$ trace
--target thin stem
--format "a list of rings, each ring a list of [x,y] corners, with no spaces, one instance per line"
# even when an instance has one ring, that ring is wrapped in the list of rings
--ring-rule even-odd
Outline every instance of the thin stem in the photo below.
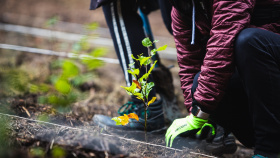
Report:
[[[144,104],[145,108],[144,106],[145,110],[144,108],[145,112],[145,129],[144,127],[145,135],[145,140],[147,143],[147,111],[146,104]]]
[[[145,109],[145,117],[144,115],[145,119],[145,131],[147,131],[147,111],[146,104],[144,105],[145,107],[144,111]]]
[[[147,47],[148,51],[148,55],[151,56],[150,49],[150,47]]]

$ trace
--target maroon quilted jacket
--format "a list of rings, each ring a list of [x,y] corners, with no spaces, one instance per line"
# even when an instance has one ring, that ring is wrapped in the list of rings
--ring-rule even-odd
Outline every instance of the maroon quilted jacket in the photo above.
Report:
[[[203,111],[210,113],[214,111],[225,92],[226,87],[234,69],[233,55],[234,51],[233,47],[236,35],[243,29],[250,27],[256,27],[268,30],[276,33],[280,33],[280,18],[271,23],[262,24],[257,26],[252,23],[252,20],[254,13],[256,7],[272,6],[276,4],[280,4],[280,0],[203,0],[207,2],[205,5],[199,3],[195,5],[195,23],[196,29],[195,40],[195,44],[191,46],[192,32],[192,14],[183,13],[175,6],[172,10],[172,23],[173,33],[177,50],[177,56],[180,69],[179,74],[181,81],[181,86],[185,99],[185,104],[188,109],[191,107],[192,102],[191,89],[194,77],[200,70],[201,72],[198,81],[198,86],[194,95],[194,97]],[[204,43],[202,39],[205,37],[208,37]]]

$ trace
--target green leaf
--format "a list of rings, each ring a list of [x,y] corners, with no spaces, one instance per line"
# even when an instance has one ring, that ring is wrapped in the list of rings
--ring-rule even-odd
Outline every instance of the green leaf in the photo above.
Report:
[[[40,84],[39,86],[39,90],[43,92],[48,92],[49,90],[49,86],[46,84]]]
[[[159,40],[154,40],[153,43],[155,43],[159,42]]]
[[[134,96],[136,96],[138,99],[138,96],[140,100],[144,100],[144,97],[142,93],[135,93]]]
[[[91,30],[92,31],[97,29],[99,25],[98,23],[94,22],[86,25],[86,29]]]
[[[129,64],[130,69],[131,68],[134,67],[135,63],[134,61],[133,63]]]
[[[147,73],[146,73],[139,79],[140,81],[141,82],[142,82],[148,78],[149,74]]]
[[[80,75],[79,75],[71,79],[71,84],[74,86],[78,86],[88,81],[89,81],[95,77],[93,73],[88,73]]]
[[[38,93],[39,91],[39,86],[32,84],[30,84],[29,91],[32,93]]]
[[[121,123],[121,119],[117,118],[119,117],[114,117],[110,120],[114,120],[116,123],[116,125],[123,125]]]
[[[148,84],[147,82],[147,86],[145,90],[146,90],[146,98],[148,101],[148,97],[150,92],[154,86],[154,82],[149,82]]]
[[[30,154],[34,157],[36,157],[43,158],[45,155],[44,149],[40,147],[35,147],[37,148],[33,148],[30,150]]]
[[[132,53],[131,56],[134,60],[138,60],[137,57],[136,59]]]
[[[63,94],[67,94],[70,93],[71,89],[71,86],[68,81],[63,79],[59,79],[55,84],[55,86],[56,90]]]
[[[49,91],[49,89],[48,85],[44,84],[36,85],[32,84],[28,84],[30,85],[29,88],[31,90],[28,90],[32,93],[45,92]]]
[[[88,36],[84,36],[80,39],[79,43],[81,47],[81,50],[88,50],[90,47],[90,43],[88,42],[89,38]]]
[[[146,86],[146,81],[145,80],[141,80],[140,82],[142,90],[143,89],[144,89],[145,84]]]
[[[91,58],[93,57],[85,57],[82,59],[82,63],[83,63],[87,66],[88,70],[93,70],[104,65],[104,62],[102,60]]]
[[[151,73],[154,68],[156,63],[157,63],[157,60],[156,60],[151,67],[147,73],[146,73],[139,79],[141,83],[143,80],[147,80],[148,77]]]
[[[76,76],[79,74],[79,70],[78,66],[74,64],[75,63],[69,60],[67,60],[65,61],[64,62],[62,66],[62,70],[63,69],[62,75],[64,78],[68,78]]]
[[[52,149],[51,154],[52,152],[52,157],[55,158],[62,158],[66,156],[66,153],[64,149],[60,147],[56,146]]]
[[[48,99],[48,103],[56,105],[57,104],[59,99],[58,98],[57,96],[53,95],[50,96],[46,99]]]
[[[134,76],[136,79],[138,75],[139,75],[140,71],[139,69],[138,69],[132,68],[131,70],[127,70],[127,72]]]
[[[93,51],[91,51],[90,55],[94,57],[100,57],[105,55],[106,53],[106,49],[104,48],[98,48],[94,49]]]
[[[150,58],[152,57],[150,57],[140,56],[139,59],[140,62],[140,66],[145,65],[149,65],[151,62]]]
[[[63,94],[65,95],[57,94],[52,94],[49,96],[48,97],[48,103],[53,105],[56,109],[60,111],[65,111],[70,109],[68,108],[67,110],[68,105],[69,105],[77,100],[77,94],[75,93],[71,93],[67,94]]]
[[[141,90],[137,88],[137,86],[133,81],[132,84],[130,87],[126,87],[120,86],[123,88],[124,88],[129,95],[134,95],[140,91]]]
[[[156,49],[158,50],[156,51],[162,51],[166,49],[167,47],[167,45],[165,45]]]
[[[150,41],[149,37],[147,37],[142,40],[142,44],[144,47],[148,47],[152,46],[152,42]]]
[[[157,59],[156,62],[155,60],[149,71],[148,72],[149,76],[150,74],[154,68],[156,63],[157,63]]]
[[[152,56],[156,54],[157,50],[158,49],[153,49],[152,48],[151,53]]]

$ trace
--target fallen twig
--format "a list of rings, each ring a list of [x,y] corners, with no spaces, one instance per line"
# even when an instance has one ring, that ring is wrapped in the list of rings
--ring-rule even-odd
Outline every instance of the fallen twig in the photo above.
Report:
[[[25,112],[26,112],[29,117],[31,117],[31,116],[28,110],[23,106],[22,107]]]

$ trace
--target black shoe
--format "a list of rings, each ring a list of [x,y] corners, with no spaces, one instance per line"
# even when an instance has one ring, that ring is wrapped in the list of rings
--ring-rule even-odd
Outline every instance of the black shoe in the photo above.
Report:
[[[210,153],[217,156],[220,156],[224,154],[232,154],[237,150],[237,146],[235,142],[235,137],[231,134],[227,134],[222,127],[217,125],[216,132],[216,134],[214,138],[210,135],[212,134],[207,134],[207,137],[202,139],[195,136],[186,137],[178,136],[174,139],[172,148],[182,149],[186,147],[192,149],[199,149],[208,153]]]
[[[217,126],[216,133],[216,135],[212,141],[208,143],[207,144],[205,148],[206,148],[206,151],[218,156],[225,154],[233,154],[237,150],[237,146],[235,140],[235,138],[231,133],[227,134],[222,126]]]
[[[128,103],[121,107],[121,111],[120,109],[119,112],[121,115],[126,114],[133,113],[137,114],[139,118],[139,123],[138,121],[134,119],[130,119],[129,123],[128,124],[124,126],[120,125],[116,125],[116,121],[110,120],[113,118],[103,115],[94,115],[93,119],[93,123],[98,126],[105,128],[106,127],[111,128],[128,131],[143,131],[144,133],[144,127],[145,119],[144,114],[145,116],[144,108],[144,104],[140,104]],[[163,112],[162,107],[162,100],[158,100],[148,106],[147,115],[147,132],[154,133],[163,133],[165,130],[165,125]]]

